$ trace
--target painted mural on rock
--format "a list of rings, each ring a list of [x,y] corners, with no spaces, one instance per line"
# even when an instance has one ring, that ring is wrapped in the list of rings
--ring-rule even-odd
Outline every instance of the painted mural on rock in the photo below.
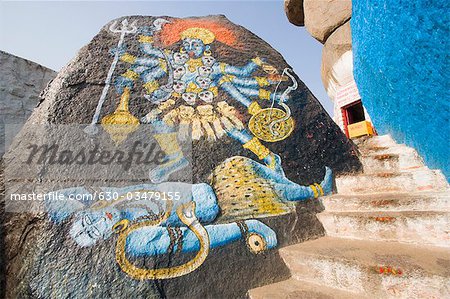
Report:
[[[120,189],[102,188],[105,193],[117,192],[119,197],[112,203],[100,208],[96,205],[87,207],[77,201],[63,206],[50,201],[47,209],[51,219],[58,223],[74,215],[70,235],[78,245],[84,247],[95,246],[98,241],[109,238],[114,232],[118,233],[115,255],[120,268],[134,279],[168,279],[185,275],[200,267],[211,249],[244,238],[250,251],[256,253],[277,247],[276,232],[256,219],[211,225],[220,215],[222,221],[286,214],[293,209],[288,202],[304,200],[330,194],[332,185],[331,170],[327,168],[324,181],[308,186],[301,186],[287,179],[281,165],[281,158],[263,145],[260,141],[275,142],[288,138],[293,132],[294,124],[289,106],[286,102],[290,92],[299,86],[288,67],[281,72],[257,56],[243,66],[234,66],[224,62],[211,50],[216,39],[232,47],[239,46],[234,31],[219,21],[193,20],[173,20],[158,18],[152,25],[138,28],[135,21],[131,26],[125,18],[119,28],[116,21],[108,30],[120,34],[118,47],[111,49],[114,58],[105,87],[90,126],[86,127],[86,133],[95,135],[100,112],[109,88],[116,64],[120,61],[130,65],[125,72],[115,77],[114,85],[120,101],[115,111],[99,120],[115,142],[122,144],[140,123],[150,124],[159,145],[165,154],[164,163],[150,170],[149,178],[153,185],[137,185]],[[179,142],[188,138],[205,142],[220,142],[220,138],[233,138],[264,163],[238,156],[227,159],[212,172],[210,180],[212,185],[204,184],[164,183],[172,173],[190,165],[184,156]],[[199,251],[193,259],[184,264],[169,268],[155,269],[138,268],[128,260],[127,255],[143,257],[178,252],[188,252]],[[144,88],[143,100],[151,103],[154,107],[140,119],[130,113],[128,107],[131,94],[138,83]],[[125,197],[131,193],[140,198],[144,194],[153,194],[172,192],[181,196],[176,200],[161,201],[155,196],[149,205],[145,200],[130,203]],[[123,42],[126,34],[138,33],[139,57],[129,54]],[[251,116],[248,123],[237,113],[235,105],[243,106]],[[272,86],[290,80],[292,84],[282,93]],[[65,193],[86,193],[84,188],[61,190]],[[166,47],[181,42],[180,48],[173,51]],[[271,102],[271,108],[261,108],[259,102]],[[230,102],[219,96],[219,91],[228,94]],[[263,76],[253,75],[257,69],[262,69]],[[241,209],[246,205],[253,209]],[[276,104],[284,109],[272,107]]]
[[[29,251],[24,258],[30,270],[23,266],[17,275],[29,285],[21,288],[20,293],[29,292],[37,296],[46,296],[50,290],[62,295],[71,290],[78,295],[101,292],[110,274],[121,284],[119,297],[125,297],[136,292],[152,294],[157,297],[216,294],[223,292],[241,296],[251,287],[282,278],[286,269],[273,266],[277,259],[275,248],[324,234],[313,214],[320,208],[314,199],[332,193],[332,172],[341,173],[360,170],[360,165],[351,145],[279,54],[268,45],[244,29],[219,16],[189,19],[137,17],[122,18],[106,26],[88,46],[81,50],[76,60],[47,93],[47,97],[31,119],[56,123],[87,123],[84,132],[94,138],[98,133],[98,123],[109,134],[112,143],[118,146],[127,143],[140,126],[148,126],[164,155],[162,164],[147,170],[149,178],[137,184],[116,185],[111,182],[98,187],[90,186],[88,181],[75,184],[67,183],[65,188],[54,190],[65,195],[100,192],[118,194],[114,201],[86,203],[77,201],[49,202],[45,204],[46,216],[36,231],[53,230],[59,234],[45,233],[45,237],[34,236],[38,243],[46,244]],[[77,283],[63,290],[60,285],[36,288],[37,283],[48,270],[44,263],[34,264],[35,258],[55,264],[71,273]],[[92,275],[86,267],[62,253],[73,250],[90,261],[94,259],[112,272]],[[222,270],[243,272],[236,276],[249,277],[248,281],[237,281],[227,278],[230,274],[211,274],[219,264]],[[188,158],[183,151],[181,143],[192,140],[192,158]],[[176,177],[184,169],[192,169],[193,178]],[[161,195],[177,194],[177,199],[161,200]],[[189,290],[193,281],[202,284],[198,290]],[[228,265],[227,258],[239,261],[236,266]],[[209,272],[209,283],[198,282]],[[251,275],[252,269],[263,270],[261,275]],[[104,85],[90,84],[104,80]],[[270,273],[269,268],[278,269],[276,273]]]

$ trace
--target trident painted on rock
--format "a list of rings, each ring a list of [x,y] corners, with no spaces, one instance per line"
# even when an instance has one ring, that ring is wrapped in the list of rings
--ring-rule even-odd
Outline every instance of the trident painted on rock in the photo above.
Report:
[[[120,38],[115,52],[114,59],[111,65],[106,78],[104,87],[90,125],[85,128],[85,132],[90,135],[95,135],[99,129],[95,126],[98,122],[101,110],[109,90],[112,76],[119,60],[119,53],[124,41],[125,35],[128,34],[133,34],[137,32],[136,20],[129,26],[127,18],[121,22],[122,27],[119,29],[117,29],[117,21],[114,22],[109,28],[110,31],[114,33],[121,33]]]

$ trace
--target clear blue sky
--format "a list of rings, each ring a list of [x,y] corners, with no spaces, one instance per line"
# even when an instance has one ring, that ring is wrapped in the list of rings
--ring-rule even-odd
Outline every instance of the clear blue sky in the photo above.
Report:
[[[329,99],[323,87],[320,76],[320,68],[322,45],[310,36],[304,28],[297,27],[289,23],[285,15],[282,0],[260,1],[140,1],[136,2],[126,1],[80,1],[76,2],[60,1],[0,1],[0,49],[18,56],[31,60],[58,71],[63,66],[75,55],[80,48],[91,40],[103,25],[112,19],[127,15],[143,15],[184,17],[214,14],[224,14],[234,23],[242,25],[266,41],[281,53],[297,74],[319,100],[328,112],[332,115],[332,103]]]

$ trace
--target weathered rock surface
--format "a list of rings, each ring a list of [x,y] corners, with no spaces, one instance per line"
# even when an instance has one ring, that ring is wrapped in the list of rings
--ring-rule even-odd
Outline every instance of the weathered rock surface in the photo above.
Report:
[[[261,163],[252,150],[267,159],[266,150],[281,157],[281,165],[286,177],[297,185],[307,185],[323,180],[324,166],[328,166],[337,174],[361,171],[361,164],[355,154],[353,146],[326,113],[317,100],[294,73],[291,79],[279,76],[288,65],[281,55],[263,41],[244,28],[232,23],[222,16],[182,19],[163,17],[167,22],[155,24],[153,17],[132,16],[127,18],[129,23],[135,23],[142,31],[125,36],[127,57],[123,52],[114,74],[112,83],[116,88],[124,87],[115,80],[135,78],[135,83],[126,86],[131,89],[131,99],[125,110],[116,110],[120,98],[125,100],[126,90],[119,94],[111,87],[100,115],[100,121],[115,111],[124,112],[140,120],[160,105],[142,96],[152,96],[144,90],[157,81],[143,81],[156,63],[163,71],[173,60],[145,60],[146,73],[140,78],[132,73],[143,69],[131,68],[129,62],[153,57],[142,52],[141,47],[149,47],[153,44],[171,55],[188,52],[181,40],[194,37],[211,47],[201,50],[207,57],[213,57],[220,63],[217,84],[218,92],[211,105],[216,105],[218,100],[226,102],[236,110],[235,116],[247,130],[233,138],[225,135],[212,141],[204,136],[192,142],[192,159],[189,166],[192,170],[194,183],[206,183],[223,189],[213,190],[218,200],[219,209],[226,210],[221,206],[221,199],[232,200],[226,197],[240,188],[247,190],[246,198],[257,194],[251,182],[253,175],[257,179],[264,174],[240,168],[231,163],[223,165],[228,157],[243,156]],[[81,247],[70,232],[76,219],[69,217],[60,223],[51,222],[47,213],[7,213],[3,221],[5,266],[7,298],[86,297],[144,298],[163,297],[243,297],[248,289],[288,278],[290,272],[281,262],[276,248],[254,255],[247,249],[245,240],[211,249],[204,263],[195,271],[177,278],[144,280],[134,279],[125,273],[116,255],[119,242],[116,233],[92,247]],[[109,30],[110,22],[78,54],[58,75],[44,94],[44,100],[34,112],[22,131],[23,138],[41,124],[86,124],[90,123],[104,86],[104,82],[112,61],[110,50],[116,47],[119,36]],[[267,93],[279,79],[285,80],[278,89],[283,92],[294,80],[298,82],[298,88],[290,93],[286,104],[290,109],[294,127],[283,139],[275,142],[261,142],[256,148],[249,146],[243,147],[241,139],[243,135],[257,132],[249,127],[251,114],[243,99],[224,87],[237,78],[264,85],[267,90],[247,97],[268,110],[271,105]],[[314,215],[321,210],[317,201],[308,200],[281,214],[273,212],[274,204],[262,197],[254,199],[265,203],[259,207],[273,216],[257,218],[261,213],[253,205],[243,206],[244,199],[237,202],[234,211],[246,217],[227,221],[256,219],[276,234],[277,248],[323,235],[323,229]],[[192,259],[193,253],[174,253],[165,247],[169,253],[135,258],[136,264],[147,269],[170,267],[182,264]],[[59,183],[66,187],[82,186],[88,188],[94,187],[89,180],[82,178],[75,182],[68,180]],[[210,176],[215,168],[229,174],[229,186],[213,180],[219,176]],[[198,102],[190,104],[173,92],[176,107],[205,107]],[[9,171],[21,162],[18,153],[9,155],[6,160]],[[199,72],[199,60],[191,59],[186,65],[190,72]],[[143,242],[146,251],[157,247],[164,237],[155,241]],[[243,172],[250,179],[244,182],[233,181],[236,173]],[[219,225],[223,216],[220,212],[211,225]],[[104,222],[116,216],[107,213],[102,218]],[[256,187],[264,188],[272,181],[264,181]],[[202,130],[209,138],[216,132]],[[240,86],[241,93],[253,93]],[[96,209],[89,207],[83,208],[86,213]],[[92,222],[82,218],[83,226]],[[105,181],[110,186],[118,186],[112,181]],[[239,227],[244,237],[245,226]],[[149,28],[153,28],[154,34],[148,34]],[[164,85],[165,77],[157,84]],[[38,185],[40,177],[32,182]],[[242,68],[250,65],[253,69]]]
[[[329,91],[329,85],[332,84],[339,85],[340,81],[347,79],[345,74],[349,73],[345,70],[341,73],[333,72],[333,68],[339,59],[341,59],[344,54],[349,51],[352,51],[352,44],[350,22],[346,22],[346,23],[338,28],[326,41],[322,51],[322,56],[321,73],[322,81],[326,90]],[[348,82],[343,82],[344,84]],[[351,75],[351,73],[347,75]]]
[[[329,36],[338,28],[351,18],[352,10],[352,4],[351,0],[303,0],[304,16],[304,24],[309,33],[320,42],[325,43]]]
[[[305,18],[303,4],[304,0],[285,0],[284,2],[285,12],[290,22],[295,25],[300,26],[304,26],[304,20]]]
[[[4,138],[4,125],[12,124],[16,125],[23,124],[31,114],[32,110],[36,107],[39,102],[39,95],[48,83],[51,80],[56,76],[56,72],[38,64],[2,51],[0,51],[0,63],[1,67],[0,72],[0,155],[3,155],[5,149]]]

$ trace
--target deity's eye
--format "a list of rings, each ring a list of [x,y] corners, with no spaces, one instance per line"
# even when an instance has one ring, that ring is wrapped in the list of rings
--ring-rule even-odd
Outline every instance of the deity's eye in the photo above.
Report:
[[[84,223],[90,225],[92,225],[92,220],[89,215],[85,214],[87,215],[84,215],[83,220]]]

